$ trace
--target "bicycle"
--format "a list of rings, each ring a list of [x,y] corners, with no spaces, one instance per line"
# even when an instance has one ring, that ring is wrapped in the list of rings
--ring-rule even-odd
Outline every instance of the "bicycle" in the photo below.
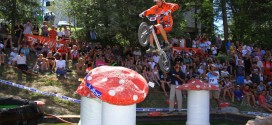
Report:
[[[168,73],[170,71],[171,65],[170,59],[168,57],[163,49],[162,49],[158,39],[154,28],[154,24],[150,25],[149,26],[146,22],[142,22],[139,27],[138,32],[138,40],[141,46],[144,47],[148,46],[149,44],[149,35],[153,35],[155,42],[157,50],[154,51],[157,51],[160,57],[159,62],[159,66],[161,69],[163,71]],[[155,22],[158,18],[162,18],[162,15],[156,15],[154,16],[147,16],[148,20],[151,22],[155,23]]]

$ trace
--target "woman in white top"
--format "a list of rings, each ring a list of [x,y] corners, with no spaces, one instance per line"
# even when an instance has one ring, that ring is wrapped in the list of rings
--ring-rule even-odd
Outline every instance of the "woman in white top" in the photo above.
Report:
[[[60,27],[58,33],[57,31],[58,37],[58,39],[61,39],[64,33],[63,34],[62,27]]]
[[[159,84],[160,79],[158,67],[158,65],[156,65],[154,66],[153,75],[153,81],[160,86],[160,82]]]
[[[66,69],[66,61],[64,60],[62,60],[62,56],[59,55],[58,58],[59,56],[59,60],[56,60],[56,71],[57,77],[60,77],[60,75],[64,75],[64,78],[66,78],[66,72],[67,74],[65,67]]]
[[[244,79],[244,84],[248,84],[248,85],[252,86],[252,82],[250,78],[250,76],[246,76],[246,79]]]

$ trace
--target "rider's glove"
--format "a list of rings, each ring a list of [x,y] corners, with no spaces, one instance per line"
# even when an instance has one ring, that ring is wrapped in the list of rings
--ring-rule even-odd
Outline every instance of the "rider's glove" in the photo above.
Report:
[[[171,10],[169,10],[163,14],[166,16],[168,16],[171,12]]]
[[[139,14],[139,17],[144,18],[144,12],[143,12]]]

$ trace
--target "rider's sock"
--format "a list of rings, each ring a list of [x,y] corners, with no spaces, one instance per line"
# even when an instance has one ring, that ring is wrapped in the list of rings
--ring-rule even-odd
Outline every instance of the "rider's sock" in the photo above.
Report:
[[[153,44],[149,45],[152,46],[154,49],[154,45]]]

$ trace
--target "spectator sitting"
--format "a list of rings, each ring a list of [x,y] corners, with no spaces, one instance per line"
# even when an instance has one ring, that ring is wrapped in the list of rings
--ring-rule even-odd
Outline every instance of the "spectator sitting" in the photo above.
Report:
[[[234,93],[234,95],[237,100],[237,101],[241,101],[243,96],[242,91],[241,93],[240,86],[238,84],[235,88]]]
[[[230,75],[228,71],[227,72],[227,67],[225,66],[224,65],[223,70],[221,70],[220,74],[221,72],[221,77],[223,78],[231,76]]]
[[[243,89],[243,92],[244,96],[247,100],[247,104],[250,105],[251,104],[250,102],[252,99],[253,106],[257,107],[256,106],[256,102],[255,97],[250,88],[249,85],[245,85]]]
[[[260,107],[261,107],[267,111],[270,111],[268,112],[272,113],[272,105],[268,104],[266,98],[265,99],[266,91],[264,90],[262,91],[261,92],[259,96],[258,95],[258,100]]]
[[[141,51],[137,46],[133,52],[133,55],[137,57],[141,56],[142,55]]]
[[[18,54],[15,59],[13,60],[13,64],[14,66],[16,61],[17,67],[17,68],[23,71],[27,71],[28,69],[26,62],[26,55],[25,57],[24,52],[21,51],[19,56]]]
[[[39,69],[41,69],[42,60],[43,58],[43,54],[40,54],[40,56],[39,54],[35,64],[34,69],[33,69],[35,73],[38,73]]]
[[[77,65],[76,63],[76,68],[77,70],[76,71],[78,75],[84,75],[86,70],[86,66],[84,62],[84,59],[83,58],[79,58]]]
[[[59,54],[57,54],[57,57],[59,57],[59,60],[56,60],[56,71],[57,77],[60,77],[60,75],[64,75],[64,78],[66,78],[66,72],[67,74],[66,69],[66,61],[61,59],[64,58]]]
[[[71,51],[70,52],[70,59],[74,60],[72,61],[77,61],[78,60],[80,55],[79,54],[78,49],[77,51],[77,46],[75,45],[73,45],[73,47]]]
[[[35,43],[34,44],[34,48],[37,56],[38,55],[42,53],[43,44],[38,41]]]
[[[234,101],[234,95],[233,91],[234,87],[232,83],[229,78],[225,78],[224,81],[225,79],[225,83],[223,91],[223,99],[226,100],[225,95],[226,97],[226,93],[231,99],[233,103]]]
[[[68,49],[66,48],[65,47],[62,43],[61,47],[56,51],[61,54],[62,58],[63,59],[67,60],[68,58]]]
[[[170,78],[167,73],[163,72],[160,72],[160,80],[161,86],[166,97],[168,96],[167,92],[166,91],[165,84],[169,85],[168,86],[169,89],[170,87]]]
[[[51,71],[55,71],[52,69],[55,69],[55,57],[53,57],[52,52],[49,52],[47,55],[46,59],[48,60],[48,65],[49,65],[48,69]]]
[[[257,86],[258,90],[257,88],[257,94],[261,94],[262,91],[266,91],[266,87],[263,82],[259,82],[261,83]]]
[[[18,49],[17,48],[13,48],[12,52],[10,53],[10,57],[8,58],[9,60],[8,64],[10,64],[8,65],[12,64],[12,61],[16,59],[16,57],[18,54]]]
[[[50,48],[49,48],[47,43],[46,42],[43,46],[41,51],[43,55],[43,57],[46,57],[47,55],[50,50]]]
[[[246,76],[246,79],[244,79],[244,84],[248,84],[248,85],[252,86],[252,82],[250,78],[250,76]]]
[[[42,58],[42,61],[40,69],[42,72],[43,73],[45,73],[49,68],[49,64],[47,59],[46,58]]]
[[[3,51],[4,45],[0,43],[0,66],[1,66],[3,62],[4,64],[5,57],[5,53]]]

